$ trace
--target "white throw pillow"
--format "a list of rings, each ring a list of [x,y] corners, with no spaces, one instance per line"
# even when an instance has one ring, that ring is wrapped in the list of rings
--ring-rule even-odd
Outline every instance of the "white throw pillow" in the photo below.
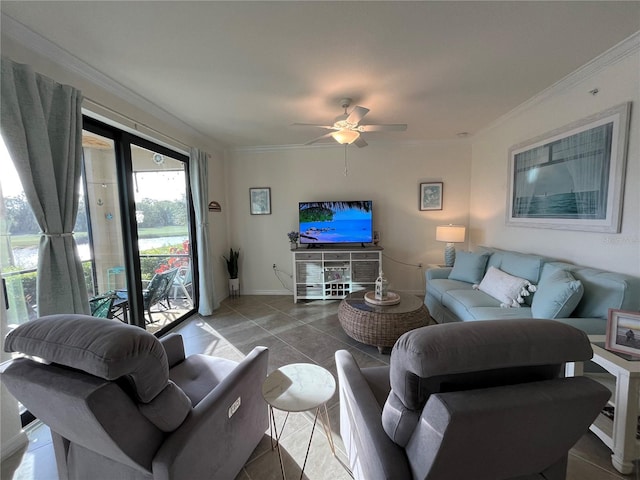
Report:
[[[475,288],[486,293],[501,302],[501,307],[507,308],[512,307],[520,307],[520,304],[524,302],[524,297],[535,291],[536,287],[529,282],[528,280],[510,275],[492,266],[491,265],[479,285],[474,285]]]

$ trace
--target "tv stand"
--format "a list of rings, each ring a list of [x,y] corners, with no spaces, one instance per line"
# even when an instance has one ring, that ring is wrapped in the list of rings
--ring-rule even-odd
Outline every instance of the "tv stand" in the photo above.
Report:
[[[382,260],[382,247],[376,246],[367,246],[362,243],[362,246],[340,247],[323,247],[316,245],[307,249],[301,249],[293,251],[293,285],[294,303],[301,299],[310,300],[320,300],[341,299],[356,291],[374,289]]]

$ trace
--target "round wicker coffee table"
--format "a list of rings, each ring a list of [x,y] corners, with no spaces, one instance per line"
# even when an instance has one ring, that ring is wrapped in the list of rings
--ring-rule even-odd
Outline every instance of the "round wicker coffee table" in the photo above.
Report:
[[[388,351],[402,334],[410,330],[424,326],[429,325],[431,318],[428,310],[420,298],[414,295],[400,294],[400,303],[388,306],[378,306],[367,303],[364,298],[365,290],[351,294],[341,301],[338,310],[338,318],[342,327],[350,337],[362,343],[377,346],[381,353]]]

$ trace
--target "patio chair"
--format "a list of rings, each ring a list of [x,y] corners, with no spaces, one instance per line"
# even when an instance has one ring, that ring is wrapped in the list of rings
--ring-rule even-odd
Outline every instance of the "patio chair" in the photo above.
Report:
[[[157,304],[159,304],[167,309],[171,308],[169,300],[169,294],[174,283],[175,278],[178,272],[178,269],[172,269],[159,273],[155,274],[148,285],[146,289],[143,290],[143,298],[144,310],[148,313],[149,321],[146,323],[151,323],[154,321],[151,314],[151,307]],[[161,302],[166,302],[166,305],[165,305]]]
[[[113,318],[113,304],[115,299],[115,295],[111,292],[107,292],[106,294],[94,297],[89,300],[91,315],[92,317],[106,318],[110,319]]]
[[[173,282],[173,289],[172,298],[176,299],[177,297],[180,290],[186,299],[192,304],[192,298],[187,288],[192,285],[192,271],[190,263],[189,265],[179,267],[176,275]]]

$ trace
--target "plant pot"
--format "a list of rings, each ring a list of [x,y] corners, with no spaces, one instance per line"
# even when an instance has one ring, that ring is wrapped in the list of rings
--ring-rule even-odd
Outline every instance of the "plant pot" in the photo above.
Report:
[[[233,298],[238,297],[239,295],[239,278],[228,279],[229,291],[229,296]]]
[[[290,242],[290,250],[292,250],[292,251],[297,249],[297,242]]]

